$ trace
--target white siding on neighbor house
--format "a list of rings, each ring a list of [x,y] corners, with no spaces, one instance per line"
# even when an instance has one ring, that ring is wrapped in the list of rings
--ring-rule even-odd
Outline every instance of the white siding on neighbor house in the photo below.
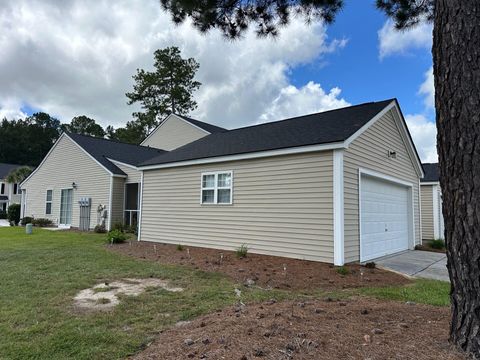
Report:
[[[71,188],[74,181],[78,188],[73,190],[72,227],[78,227],[79,221],[79,208],[78,201],[80,197],[88,197],[92,198],[91,218],[90,227],[93,228],[97,223],[97,208],[100,204],[108,206],[110,186],[110,174],[85,153],[82,149],[67,136],[63,136],[58,142],[56,146],[43,163],[36,171],[21,187],[27,191],[27,200],[25,212],[25,216],[32,216],[36,218],[48,218],[57,224],[60,214],[60,199],[61,189]],[[53,189],[52,212],[51,216],[45,214],[46,189]]]
[[[415,243],[420,243],[420,222],[419,199],[419,178],[415,170],[413,161],[408,154],[406,145],[401,136],[393,115],[392,109],[377,121],[360,136],[351,143],[344,153],[344,226],[345,262],[360,261],[359,216],[359,168],[369,169],[413,184],[414,217],[415,233]],[[388,158],[388,150],[396,151],[396,158]]]
[[[427,240],[434,239],[434,230],[433,191],[433,185],[421,185],[421,210],[422,232],[422,239]]]
[[[141,181],[141,171],[140,171],[133,167],[124,165],[116,161],[112,160],[110,161],[117,166],[120,169],[127,175],[127,178],[125,179],[125,183],[140,183]]]
[[[111,212],[112,220],[111,224],[112,226],[119,222],[123,224],[124,214],[124,202],[125,182],[125,178],[113,177],[112,180],[112,195],[113,193],[112,202],[112,207]]]
[[[199,139],[209,134],[209,133],[198,128],[184,120],[183,120],[173,115],[164,120],[166,121],[160,125],[141,145],[148,146],[169,151]]]
[[[333,263],[333,151],[315,153],[280,156],[275,157],[144,171],[144,183],[140,240],[161,242],[233,250],[243,244],[247,244],[251,252],[328,262]],[[201,173],[211,171],[233,171],[233,205],[201,205]]]

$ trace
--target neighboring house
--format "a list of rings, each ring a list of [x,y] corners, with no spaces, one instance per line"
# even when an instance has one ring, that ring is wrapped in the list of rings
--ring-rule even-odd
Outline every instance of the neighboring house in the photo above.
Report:
[[[422,240],[443,239],[444,237],[444,221],[442,211],[442,194],[439,179],[439,174],[438,163],[425,163],[423,166],[425,174],[424,178],[421,181],[421,208],[422,230]]]
[[[155,147],[168,151],[172,150],[211,134],[224,132],[228,130],[213,125],[196,120],[180,115],[172,114],[167,117],[140,145]]]
[[[21,194],[19,185],[15,183],[8,183],[5,179],[10,172],[18,168],[23,167],[22,165],[0,163],[0,211],[7,211],[9,205],[16,203],[21,204]]]
[[[174,150],[159,155],[142,163],[138,168],[143,171],[139,236],[140,240],[232,250],[246,243],[251,252],[320,261],[341,265],[347,262],[366,261],[388,254],[414,248],[421,240],[419,183],[423,173],[419,158],[396,100],[385,100],[240,129],[199,132],[189,135],[189,139],[199,138],[185,146],[186,139],[170,136],[178,129],[192,120],[179,121],[179,117],[169,119],[157,128],[142,144],[156,143],[159,147]]]
[[[135,225],[138,215],[141,174],[136,168],[139,163],[163,153],[163,150],[70,133],[63,133],[40,164],[21,185],[23,197],[22,208],[22,215],[37,218],[48,218],[60,227],[68,228],[72,227],[84,230],[92,229],[98,224],[103,224],[109,230],[117,221]]]

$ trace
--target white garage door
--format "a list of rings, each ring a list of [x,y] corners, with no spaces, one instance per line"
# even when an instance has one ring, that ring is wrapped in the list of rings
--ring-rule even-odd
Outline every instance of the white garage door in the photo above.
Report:
[[[361,261],[365,261],[382,256],[408,249],[409,245],[409,234],[412,228],[411,219],[409,215],[410,202],[409,199],[409,188],[401,185],[365,175],[361,175],[361,201],[360,205],[361,223]]]

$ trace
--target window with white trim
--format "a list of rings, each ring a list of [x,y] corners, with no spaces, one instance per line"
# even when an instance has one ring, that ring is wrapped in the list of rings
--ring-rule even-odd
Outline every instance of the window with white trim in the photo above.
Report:
[[[47,190],[46,195],[46,201],[45,214],[47,215],[51,215],[52,213],[52,206],[53,194],[53,190]]]
[[[232,171],[224,171],[220,172],[216,172],[202,173],[201,198],[201,204],[232,204],[232,195],[233,175]]]

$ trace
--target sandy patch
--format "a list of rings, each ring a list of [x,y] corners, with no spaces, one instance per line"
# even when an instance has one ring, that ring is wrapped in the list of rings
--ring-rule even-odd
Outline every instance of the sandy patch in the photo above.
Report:
[[[124,280],[98,284],[91,288],[80,291],[74,298],[74,306],[77,308],[87,310],[108,310],[113,308],[119,304],[120,300],[117,295],[120,294],[131,296],[137,296],[145,291],[148,287],[159,287],[171,292],[179,292],[184,290],[178,287],[170,287],[167,281],[153,278],[149,278],[145,279],[122,279]]]

